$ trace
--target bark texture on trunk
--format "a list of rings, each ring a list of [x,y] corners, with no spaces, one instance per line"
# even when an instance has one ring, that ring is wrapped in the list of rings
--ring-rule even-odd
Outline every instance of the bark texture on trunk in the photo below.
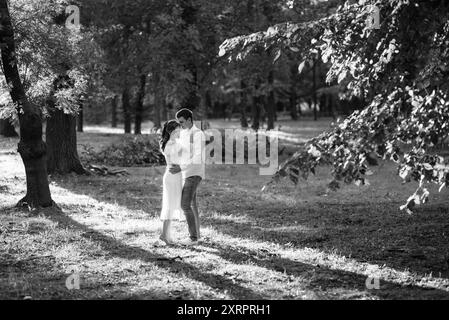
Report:
[[[260,86],[258,82],[255,86],[255,92],[253,97],[252,112],[252,124],[251,128],[256,131],[259,130],[260,126],[261,110],[261,106],[263,99],[259,91]]]
[[[275,71],[271,70],[268,77],[269,91],[268,96],[266,100],[266,105],[267,119],[268,117],[267,124],[267,130],[273,130],[274,128],[275,117],[276,109],[275,104],[274,83],[274,72]]]
[[[240,103],[240,109],[241,119],[240,117],[241,127],[244,128],[248,128],[248,124],[246,112],[247,104],[247,94],[246,89],[247,91],[247,86],[245,82],[242,79],[241,84]]]
[[[290,113],[292,120],[298,120],[298,112],[297,103],[298,99],[297,94],[297,84],[298,78],[297,74],[298,74],[296,65],[293,65],[290,70],[290,90],[289,105]],[[299,110],[300,112],[300,107]]]
[[[209,88],[206,92],[205,99],[205,103],[204,118],[207,119],[211,109],[212,109],[212,98],[210,89]]]
[[[202,97],[200,92],[199,73],[199,66],[197,60],[198,51],[194,50],[194,53],[186,54],[183,59],[184,63],[184,67],[189,71],[192,76],[192,79],[189,88],[188,93],[184,99],[182,106],[189,109],[193,111],[198,115],[201,115],[201,111],[197,110],[200,106]],[[178,2],[181,10],[181,17],[184,22],[182,26],[186,31],[192,26],[196,24],[198,20],[199,9],[195,1],[189,0],[185,0]]]
[[[318,112],[317,107],[318,109],[317,92],[317,81],[316,77],[317,65],[317,61],[318,60],[314,59],[313,64],[313,101],[314,107],[313,105],[314,120],[317,121],[318,119]]]
[[[86,174],[87,172],[83,167],[78,156],[77,145],[77,119],[76,115],[68,114],[55,106],[55,94],[58,90],[70,87],[74,82],[66,75],[61,75],[53,82],[53,89],[50,97],[47,102],[50,116],[47,121],[46,132],[47,154],[47,168],[49,173],[67,174],[73,172],[80,174]]]
[[[0,119],[0,135],[2,135],[6,137],[17,137],[18,135],[14,127],[10,122],[11,121],[7,120]]]
[[[206,91],[204,87],[199,86],[198,92],[199,96],[198,100],[198,104],[196,107],[195,117],[195,121],[200,121],[202,124],[207,118],[207,89]]]
[[[161,87],[160,86],[160,75],[158,71],[157,70],[154,74],[152,85],[155,96],[153,108],[152,120],[154,125],[154,129],[158,129],[162,127],[161,124],[161,111],[165,106],[165,101],[164,94]]]
[[[84,131],[84,120],[83,107],[82,105],[78,114],[77,121],[77,131],[81,133]]]
[[[122,98],[123,112],[124,116],[124,129],[125,133],[131,133],[131,112],[130,97],[129,88],[125,87],[123,91]]]
[[[112,128],[116,128],[117,126],[117,118],[118,100],[118,96],[114,96],[114,97],[112,100],[111,106],[112,110],[111,114],[112,114],[111,124]]]
[[[191,83],[189,92],[185,98],[183,102],[183,107],[184,107],[192,111],[196,111],[196,113],[200,113],[202,111],[198,111],[198,107],[200,106],[201,102],[201,95],[199,91],[198,78],[198,71],[196,65],[193,63],[189,63],[186,67],[192,75],[193,79]]]
[[[134,131],[135,135],[140,135],[142,132],[143,108],[144,109],[143,105],[144,101],[145,94],[146,78],[146,74],[145,76],[144,74],[140,76],[140,83],[138,95],[136,104],[135,123]]]
[[[27,194],[18,204],[19,206],[40,207],[52,206],[53,204],[49,187],[46,163],[46,145],[42,138],[42,118],[40,109],[30,103],[25,93],[19,74],[15,52],[15,43],[13,30],[7,0],[0,0],[0,34],[1,59],[3,67],[3,71],[7,85],[11,88],[10,93],[13,102],[17,104],[19,110],[20,134],[21,139],[18,145],[18,150],[24,163],[27,183]]]
[[[153,108],[153,118],[154,128],[157,129],[161,128],[161,108],[165,107],[164,106],[164,99],[163,95],[159,92],[156,92],[155,96],[155,100]]]
[[[49,173],[67,174],[68,173],[74,172],[78,174],[85,174],[87,173],[80,161],[77,150],[76,121],[76,117],[72,115],[66,114],[61,110],[55,109],[50,112],[51,117],[47,120],[46,135],[46,139],[48,151],[47,167]]]
[[[329,103],[329,107],[331,115],[334,120],[336,119],[335,110],[335,96],[333,94],[329,94],[331,95],[328,95]]]

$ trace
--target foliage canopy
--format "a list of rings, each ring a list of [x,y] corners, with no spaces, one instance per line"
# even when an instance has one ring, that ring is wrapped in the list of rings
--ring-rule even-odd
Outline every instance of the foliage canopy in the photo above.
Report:
[[[443,156],[439,155],[437,146],[449,136],[449,99],[448,95],[449,57],[449,5],[446,1],[400,0],[361,0],[357,1],[347,1],[328,17],[298,23],[290,22],[272,26],[265,31],[226,40],[221,46],[219,55],[228,57],[230,61],[240,60],[253,53],[262,50],[270,50],[277,59],[282,52],[293,51],[300,61],[299,72],[314,58],[320,58],[330,66],[327,75],[327,83],[344,85],[346,97],[361,97],[366,103],[364,110],[355,112],[341,123],[335,124],[333,129],[312,140],[282,165],[275,176],[275,180],[288,175],[296,184],[300,177],[307,178],[319,163],[332,163],[334,180],[328,185],[333,189],[338,188],[340,182],[363,184],[367,183],[368,165],[376,162],[376,158],[390,159],[398,163],[398,175],[406,182],[419,181],[419,187],[402,208],[410,213],[414,206],[428,200],[429,192],[426,187],[426,183],[438,183],[440,190],[449,185],[449,168]],[[381,20],[378,28],[373,28],[367,21],[372,13],[372,6],[379,8]]]

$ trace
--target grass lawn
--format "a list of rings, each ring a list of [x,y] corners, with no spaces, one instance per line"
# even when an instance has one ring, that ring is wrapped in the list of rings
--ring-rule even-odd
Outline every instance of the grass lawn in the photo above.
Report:
[[[40,299],[449,299],[449,203],[446,189],[439,195],[434,187],[430,203],[420,207],[410,216],[398,210],[416,186],[412,184],[402,185],[391,162],[373,168],[369,186],[359,187],[352,185],[333,193],[327,190],[329,168],[321,168],[314,177],[296,187],[286,181],[261,193],[261,188],[269,178],[258,175],[258,167],[245,165],[214,165],[207,168],[207,179],[200,185],[199,194],[203,242],[197,247],[155,247],[154,243],[159,235],[163,167],[139,168],[126,168],[130,175],[117,177],[82,176],[51,177],[51,190],[58,207],[34,212],[16,210],[13,205],[25,194],[25,179],[23,165],[16,151],[17,139],[0,139],[0,299],[22,299],[27,296]],[[119,141],[121,136],[92,131],[79,135],[79,144],[92,144],[97,147]],[[68,290],[64,284],[73,267],[80,273],[80,290]],[[365,284],[368,276],[380,278],[380,288],[369,290]],[[187,238],[187,228],[185,223],[176,223],[178,239]],[[314,132],[287,131],[287,133],[310,138]]]

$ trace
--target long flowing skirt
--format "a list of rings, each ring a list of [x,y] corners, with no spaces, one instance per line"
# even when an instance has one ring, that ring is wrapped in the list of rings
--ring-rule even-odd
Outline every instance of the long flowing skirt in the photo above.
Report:
[[[182,173],[173,174],[169,172],[168,167],[163,177],[163,195],[162,208],[160,216],[160,220],[175,220],[184,221],[186,220],[185,215],[181,207],[182,187]]]

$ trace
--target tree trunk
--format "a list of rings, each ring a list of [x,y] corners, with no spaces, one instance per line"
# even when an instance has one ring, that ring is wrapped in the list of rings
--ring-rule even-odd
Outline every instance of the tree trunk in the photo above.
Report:
[[[261,126],[263,127],[266,122],[267,114],[266,106],[267,104],[267,98],[268,98],[266,94],[264,94],[260,96],[260,100],[259,104],[260,108],[260,118]]]
[[[259,130],[260,126],[260,108],[259,103],[260,97],[254,97],[254,102],[252,108],[252,112],[253,116],[251,128],[256,131]]]
[[[314,115],[314,120],[317,121],[318,119],[317,100],[317,94],[316,89],[317,91],[316,78],[316,70],[317,64],[316,59],[314,59],[313,64],[313,101],[314,105],[313,109]]]
[[[140,76],[140,84],[137,101],[136,106],[135,121],[134,134],[139,136],[142,132],[141,127],[142,129],[143,106],[145,94],[146,78],[146,74],[145,76],[144,74]]]
[[[329,106],[329,110],[331,115],[334,120],[336,119],[335,111],[334,106],[334,100],[335,98],[333,94],[329,94],[328,96],[327,94]]]
[[[124,119],[124,130],[126,134],[131,132],[131,108],[130,103],[129,88],[125,87],[123,91],[122,98],[123,109]]]
[[[227,117],[227,104],[222,102],[219,102],[222,115],[224,121],[226,121]]]
[[[153,120],[154,128],[157,129],[161,128],[162,127],[161,122],[161,107],[165,106],[164,105],[164,101],[162,93],[159,91],[158,90],[155,94],[155,99],[153,109]]]
[[[55,107],[55,95],[58,90],[71,87],[73,86],[73,80],[66,74],[60,74],[55,80],[53,84],[53,89],[50,97],[47,101],[48,107],[48,111],[50,116],[47,121],[46,132],[46,140],[48,153],[47,162],[48,173],[67,174],[73,172],[80,174],[87,174],[80,162],[77,149],[77,122],[78,124],[78,129],[82,128],[82,112],[78,120],[76,115],[67,114],[62,110]]]
[[[11,121],[7,120],[0,119],[0,135],[2,135],[6,137],[17,137],[18,135],[14,127],[10,122]]]
[[[267,130],[272,130],[274,129],[274,125],[276,109],[275,105],[274,84],[274,71],[270,70],[268,78],[269,90],[268,96],[266,100],[266,109],[268,121],[267,122]]]
[[[112,128],[116,128],[117,126],[117,113],[118,101],[118,97],[117,95],[112,99],[112,103],[111,105],[112,109],[111,114],[112,114],[111,125]]]
[[[187,108],[193,111],[196,111],[197,115],[199,112],[195,109],[200,106],[201,100],[201,94],[199,91],[200,87],[199,82],[198,65],[197,61],[198,51],[193,47],[191,47],[192,53],[188,54],[189,51],[185,53],[183,60],[185,69],[189,71],[192,76],[192,80],[190,84],[188,92],[182,104],[184,108]],[[185,30],[187,30],[192,27],[197,23],[198,19],[198,15],[199,11],[195,4],[195,1],[189,0],[185,0],[178,2],[181,10],[181,18],[184,22],[181,27]]]
[[[48,148],[48,154],[47,165],[49,173],[67,174],[73,172],[80,174],[85,174],[87,173],[80,162],[77,150],[76,119],[75,115],[66,114],[61,110],[54,108],[50,113],[50,117],[47,121],[46,134],[46,141]]]
[[[259,84],[256,84],[255,87],[256,91],[253,97],[252,112],[252,124],[251,128],[256,131],[259,130],[260,125],[261,107],[262,97],[258,89],[259,89]]]
[[[326,105],[326,96],[325,94],[321,94],[318,98],[317,100],[318,100],[320,108],[320,115],[323,116],[330,116],[330,113]]]
[[[292,65],[290,72],[290,95],[289,99],[290,111],[290,115],[293,121],[294,120],[298,120],[297,95],[296,86],[297,88],[297,80],[298,76],[297,75],[298,71],[297,70],[296,65]]]
[[[83,132],[84,118],[83,110],[83,106],[82,106],[78,114],[77,120],[77,131],[81,133]]]
[[[199,91],[198,78],[198,71],[196,66],[194,62],[192,62],[187,65],[187,69],[191,74],[193,78],[193,79],[190,86],[188,87],[190,88],[188,93],[185,99],[184,100],[183,106],[188,109],[192,111],[196,111],[196,113],[199,113],[197,109],[200,105],[201,101],[201,95]]]
[[[247,86],[245,82],[242,79],[241,84],[241,91],[240,96],[241,94],[240,105],[240,109],[241,119],[240,117],[241,127],[247,129],[248,128],[248,124],[246,112],[247,104],[247,94],[246,89],[247,91]]]
[[[198,91],[199,96],[198,99],[198,103],[195,114],[195,121],[200,121],[202,125],[203,123],[207,118],[207,100],[208,90],[203,86],[199,86]]]
[[[158,129],[162,127],[161,122],[161,108],[165,108],[165,101],[164,97],[163,88],[160,87],[160,75],[158,71],[157,70],[154,74],[152,85],[154,94],[153,116],[152,120],[154,125],[153,129]]]
[[[0,39],[1,57],[6,83],[10,89],[11,100],[16,103],[19,112],[20,132],[20,140],[18,146],[18,151],[23,161],[25,169],[27,185],[27,195],[17,204],[21,206],[25,205],[31,207],[47,207],[53,205],[48,180],[46,161],[46,145],[42,139],[42,116],[39,108],[29,102],[19,75],[15,51],[15,43],[13,30],[7,0],[0,0],[0,34]]]
[[[207,118],[209,113],[212,108],[212,98],[210,90],[208,90],[206,91],[205,100],[205,105],[204,116],[206,120]]]

